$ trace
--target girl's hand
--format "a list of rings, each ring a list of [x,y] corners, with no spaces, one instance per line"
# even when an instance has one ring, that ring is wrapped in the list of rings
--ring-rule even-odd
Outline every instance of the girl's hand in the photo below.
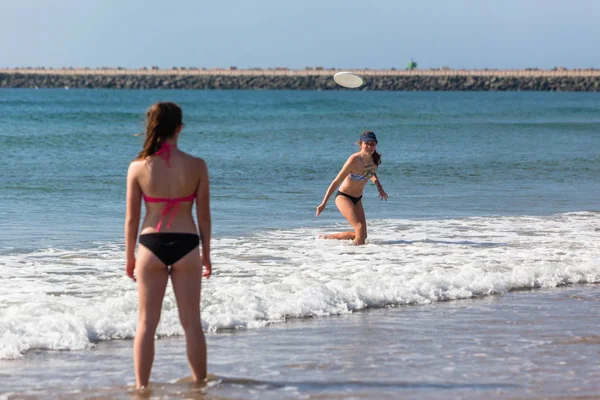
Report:
[[[133,259],[128,259],[126,262],[126,273],[135,283],[136,279],[134,274],[135,266],[135,262],[136,262],[135,258],[131,258]]]
[[[379,196],[379,197],[383,202],[383,200],[387,201],[388,197],[387,193],[385,192],[381,186],[378,186]]]
[[[320,204],[316,209],[316,216],[318,217],[322,212],[325,208],[325,204]]]
[[[204,277],[207,279],[209,279],[211,275],[212,271],[212,264],[210,259],[211,258],[202,256],[202,263],[204,267],[205,270],[202,275]]]

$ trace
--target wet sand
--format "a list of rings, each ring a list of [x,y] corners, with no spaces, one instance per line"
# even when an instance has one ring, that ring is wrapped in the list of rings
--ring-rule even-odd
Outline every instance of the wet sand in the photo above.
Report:
[[[591,399],[600,398],[600,326],[595,310],[600,303],[600,287],[596,285],[578,285],[570,287],[522,291],[476,299],[368,311],[342,316],[299,320],[255,330],[208,334],[209,370],[219,377],[203,388],[184,382],[189,373],[186,363],[183,338],[165,338],[158,341],[151,393],[137,394],[133,390],[132,341],[101,342],[92,350],[61,352],[35,351],[18,360],[0,362],[0,398],[138,398],[259,399],[299,398],[314,399],[368,398],[377,399]]]

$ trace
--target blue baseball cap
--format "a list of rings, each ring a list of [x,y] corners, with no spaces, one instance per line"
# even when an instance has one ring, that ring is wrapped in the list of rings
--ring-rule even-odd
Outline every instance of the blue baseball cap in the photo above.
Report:
[[[364,142],[369,142],[373,141],[376,143],[378,143],[376,136],[373,132],[365,132],[360,135],[359,141]]]

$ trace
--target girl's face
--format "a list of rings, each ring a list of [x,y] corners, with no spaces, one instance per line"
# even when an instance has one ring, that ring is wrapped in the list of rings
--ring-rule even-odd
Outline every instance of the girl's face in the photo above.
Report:
[[[367,153],[372,155],[375,152],[377,143],[374,141],[371,141],[367,142],[361,142],[361,150]]]

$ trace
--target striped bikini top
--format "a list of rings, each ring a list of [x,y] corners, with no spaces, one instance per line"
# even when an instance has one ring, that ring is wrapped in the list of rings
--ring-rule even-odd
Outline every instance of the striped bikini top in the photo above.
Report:
[[[364,169],[362,173],[358,174],[350,173],[348,177],[352,180],[359,181],[364,181],[368,179],[373,176],[375,171],[377,167],[374,163],[366,164],[365,163],[361,156],[357,156],[363,164]]]
[[[191,195],[179,198],[172,199],[164,198],[154,198],[143,194],[144,200],[149,203],[157,203],[162,202],[166,203],[161,212],[161,218],[156,227],[157,232],[159,232],[164,219],[167,215],[170,215],[166,228],[170,228],[172,221],[177,213],[180,203],[186,201],[194,201],[195,197],[195,193],[192,193]],[[170,168],[170,162],[171,146],[164,142],[159,149],[159,150],[153,154],[160,156],[167,164]]]

